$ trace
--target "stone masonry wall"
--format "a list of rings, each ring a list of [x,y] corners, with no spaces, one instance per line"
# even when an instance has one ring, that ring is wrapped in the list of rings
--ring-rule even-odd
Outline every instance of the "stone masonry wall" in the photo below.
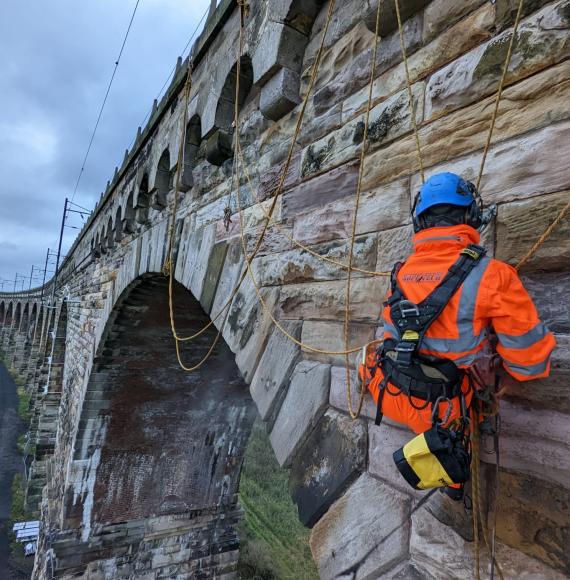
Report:
[[[47,578],[52,564],[60,578],[75,573],[94,578],[136,577],[137,569],[157,578],[174,561],[183,577],[192,577],[204,543],[203,528],[194,528],[194,509],[179,507],[167,515],[130,513],[118,529],[97,510],[85,516],[90,484],[104,502],[112,495],[102,487],[103,470],[82,471],[79,442],[96,441],[89,453],[101,452],[111,441],[85,431],[92,381],[105,347],[110,328],[130,290],[148,275],[160,276],[167,256],[169,222],[178,171],[182,182],[175,228],[175,281],[188,290],[209,317],[218,315],[244,269],[238,210],[238,190],[248,252],[252,251],[265,222],[263,210],[271,205],[323,33],[329,3],[315,0],[251,0],[242,53],[239,137],[251,188],[242,169],[237,189],[233,175],[233,110],[240,11],[232,0],[222,1],[193,50],[194,66],[183,167],[176,164],[182,131],[184,63],[180,62],[173,83],[113,177],[63,265],[54,311],[41,306],[40,291],[0,297],[3,352],[17,363],[36,393],[46,368],[41,359],[52,323],[44,324],[67,302],[66,343],[55,447],[42,506],[43,536],[35,576]],[[410,433],[389,422],[374,427],[372,402],[367,398],[362,418],[351,422],[346,409],[343,357],[300,350],[274,326],[248,277],[232,300],[228,317],[214,320],[268,428],[278,462],[291,468],[291,491],[302,521],[312,528],[311,545],[321,578],[472,578],[474,555],[470,514],[438,493],[427,499],[407,487],[393,465],[391,453],[409,439]],[[291,238],[327,258],[345,262],[349,245],[374,39],[375,0],[337,2],[324,44],[325,49],[281,196],[252,268],[265,304],[293,336],[316,348],[341,351],[346,271],[299,248]],[[520,273],[558,342],[550,378],[524,384],[510,383],[502,404],[501,491],[498,500],[498,559],[507,578],[561,578],[570,573],[568,554],[569,507],[570,320],[565,298],[570,286],[570,224],[566,218]],[[498,217],[483,237],[487,249],[497,258],[515,265],[566,203],[570,193],[570,107],[570,0],[526,0],[481,187],[484,202],[498,204]],[[518,1],[401,0],[413,95],[426,176],[445,169],[476,179]],[[356,267],[385,271],[411,250],[410,205],[421,183],[393,0],[381,0],[382,20],[355,248]],[[388,281],[355,273],[351,298],[351,346],[359,346],[382,334],[379,312]],[[204,564],[205,577],[235,575],[235,554]],[[67,500],[85,473],[81,512],[76,515]],[[25,312],[38,315],[29,355],[26,350],[29,321],[21,328]],[[492,483],[494,455],[483,453],[485,483]],[[175,313],[185,313],[193,301],[175,299]],[[165,368],[175,363],[173,342],[165,351]],[[135,386],[124,393],[137,413]],[[228,231],[222,222],[226,205],[232,214]],[[65,560],[81,547],[80,563]],[[165,532],[154,536],[157,516]],[[197,507],[216,511],[216,503]]]

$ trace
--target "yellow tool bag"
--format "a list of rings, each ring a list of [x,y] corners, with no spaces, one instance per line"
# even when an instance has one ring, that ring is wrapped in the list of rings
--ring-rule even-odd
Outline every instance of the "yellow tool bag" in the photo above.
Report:
[[[462,433],[448,429],[436,424],[429,430],[417,436],[392,455],[400,473],[413,488],[422,490],[464,483],[468,481],[470,473],[470,456],[465,437]]]

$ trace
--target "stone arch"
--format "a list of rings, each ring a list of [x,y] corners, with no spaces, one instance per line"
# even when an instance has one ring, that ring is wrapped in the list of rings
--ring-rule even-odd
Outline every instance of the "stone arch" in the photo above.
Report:
[[[171,190],[173,186],[174,172],[171,168],[170,152],[167,147],[162,153],[157,166],[155,177],[154,186],[152,192],[152,205],[153,209],[161,210],[166,207],[168,194]]]
[[[119,242],[122,240],[123,236],[122,208],[119,206],[115,212],[114,231],[114,241]]]
[[[122,224],[123,231],[127,234],[132,234],[136,232],[136,212],[134,200],[134,191],[131,191],[128,196],[125,204],[122,216],[123,226]]]
[[[68,310],[67,301],[63,300],[55,322],[47,336],[46,351],[48,357],[51,357],[51,368],[48,375],[46,384],[44,388],[46,393],[61,395],[63,384],[63,374],[67,341],[67,332]]]
[[[209,138],[206,145],[206,157],[209,162],[215,165],[221,165],[233,155],[232,141],[234,132],[233,125],[235,113],[235,108],[237,73],[237,63],[235,63],[226,77],[216,106],[215,123],[216,130]],[[248,55],[242,55],[240,62],[240,84],[238,98],[238,110],[242,109],[247,100],[253,86],[253,67],[251,59]]]
[[[14,318],[14,328],[17,332],[19,330],[22,318],[22,303],[18,302],[15,309]]]
[[[6,313],[4,322],[4,326],[9,328],[12,325],[14,308],[12,303],[14,302],[10,301],[6,310]]]
[[[114,216],[110,215],[107,221],[106,236],[104,242],[108,249],[113,249],[115,245],[115,240],[113,222],[113,217]]]
[[[148,221],[148,213],[150,205],[149,180],[148,173],[145,172],[142,177],[138,188],[135,207],[136,221],[141,224],[146,224]]]
[[[255,407],[228,346],[220,342],[208,364],[195,373],[184,373],[177,363],[169,325],[167,281],[164,277],[148,275],[137,279],[124,290],[111,313],[99,344],[88,384],[74,446],[69,487],[65,499],[65,527],[81,530],[82,540],[93,546],[104,541],[105,530],[130,526],[129,535],[123,537],[137,564],[149,558],[135,523],[144,518],[161,526],[165,544],[169,542],[208,546],[207,552],[186,551],[179,562],[188,578],[199,568],[206,578],[221,572],[220,566],[231,572],[237,560],[237,525],[241,516],[237,501],[237,494],[243,455],[255,415]],[[177,323],[181,332],[193,332],[209,321],[198,301],[177,281],[174,288],[174,300],[186,306],[178,312]],[[213,327],[191,348],[181,348],[187,364],[197,363],[208,348],[216,333]],[[92,551],[87,551],[81,564],[88,566]],[[64,555],[59,565],[66,567]]]
[[[181,181],[181,190],[185,192],[192,188],[194,184],[193,172],[199,152],[200,145],[202,141],[202,126],[200,116],[196,114],[190,119],[187,125],[186,130],[184,149],[184,166]]]
[[[26,302],[23,308],[21,321],[20,325],[20,329],[23,333],[27,334],[28,327],[29,321],[30,307],[30,303]]]
[[[6,308],[5,303],[6,302],[2,301],[0,303],[0,324],[4,325],[4,322],[6,314]]]

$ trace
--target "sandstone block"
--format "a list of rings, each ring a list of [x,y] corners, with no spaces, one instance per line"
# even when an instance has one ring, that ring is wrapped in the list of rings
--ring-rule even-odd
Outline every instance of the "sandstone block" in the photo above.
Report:
[[[474,102],[495,91],[501,75],[512,32],[508,31],[496,37],[435,73],[430,79],[427,90],[426,109],[426,117],[431,118]],[[570,21],[563,9],[564,1],[542,10],[521,26],[514,48],[506,83],[510,84],[537,71],[560,62],[566,58],[569,50],[567,38]]]
[[[383,421],[380,427],[370,423],[369,430],[369,463],[368,470],[371,475],[380,479],[394,488],[407,495],[419,500],[426,496],[426,492],[414,490],[400,474],[393,460],[393,453],[411,440],[414,436],[412,432],[403,426],[397,426],[393,423]],[[374,418],[376,413],[374,408]]]
[[[250,387],[251,395],[257,406],[260,415],[263,420],[267,421],[280,404],[287,385],[300,354],[299,347],[284,335],[279,329],[275,328],[268,342],[252,380]],[[298,339],[300,339],[302,322],[284,322],[283,325],[285,329]]]
[[[433,40],[433,38],[442,33],[449,27],[484,4],[486,0],[466,0],[462,2],[456,2],[453,0],[433,0],[426,8],[424,12],[423,25],[423,36],[424,42]]]
[[[348,413],[348,407],[346,385],[346,367],[336,366],[331,367],[331,376],[330,405],[344,413]],[[374,419],[376,414],[376,405],[368,391],[367,391],[360,416],[370,419]],[[360,395],[359,387],[357,381],[356,371],[350,370],[351,396],[353,411],[357,408]],[[356,359],[356,354],[352,356]]]
[[[311,549],[319,570],[320,578],[378,578],[382,573],[386,572],[407,556],[408,550],[409,520],[410,501],[405,495],[364,473],[329,510],[314,527],[310,539]]]
[[[380,232],[378,235],[378,259],[376,265],[376,270],[382,272],[390,272],[396,262],[404,259],[409,256],[413,249],[412,239],[413,235],[413,229],[411,225]],[[381,309],[381,302],[385,298],[381,296],[377,306]]]
[[[199,249],[193,264],[193,268],[191,272],[186,271],[186,275],[190,274],[189,283],[189,287],[195,297],[201,297],[210,260],[210,257],[214,247],[215,241],[216,227],[214,223],[205,228],[200,232],[201,236],[199,244]]]
[[[570,334],[570,314],[568,310],[560,307],[564,302],[570,291],[570,273],[564,271],[556,272],[545,272],[537,271],[521,276],[524,285],[530,294],[537,307],[540,317],[547,325],[550,330],[560,334],[559,339],[561,346],[554,354],[559,357],[555,369],[562,370],[566,367],[562,362],[563,353],[556,352],[567,348],[567,339],[564,335]]]
[[[570,153],[570,122],[561,122],[507,141],[501,142],[491,147],[487,160],[480,188],[486,203],[501,203],[566,190],[570,181],[570,168],[558,161]],[[458,173],[468,179],[475,180],[481,161],[481,154],[477,153],[466,157],[454,159],[430,168],[426,173],[426,178],[441,171],[450,171]],[[415,174],[412,179],[411,191],[417,191],[420,184],[420,178]],[[557,156],[552,155],[550,151],[557,151]]]
[[[346,488],[365,468],[367,452],[367,427],[365,422],[361,420],[354,421],[334,411],[328,410],[305,442],[293,462],[290,477],[290,488],[293,501],[297,504],[300,521],[311,528]]]
[[[266,118],[273,120],[277,120],[293,109],[300,102],[299,93],[299,87],[300,81],[298,73],[295,72],[288,68],[283,67],[273,76],[261,90],[260,99],[260,110]]]
[[[252,286],[251,281],[248,277],[236,295],[232,304],[228,317],[228,325],[229,329],[225,331],[224,336],[228,336],[227,342],[236,354],[236,362],[245,381],[250,383],[267,341],[269,332],[273,325],[269,312],[274,312],[279,296],[279,289],[261,289],[260,294],[264,301],[265,307],[261,304]]]
[[[410,554],[413,564],[420,570],[426,572],[435,578],[443,580],[462,580],[473,576],[474,561],[471,544],[466,542],[460,535],[434,517],[424,506],[413,513],[411,519]]]
[[[522,552],[531,558],[535,558],[564,573],[568,570],[569,558],[567,550],[566,528],[569,516],[569,488],[561,486],[530,475],[502,469],[500,473],[500,490],[498,501],[497,535],[501,542],[515,548],[524,560]],[[494,466],[484,466],[481,477],[483,483],[493,481]],[[557,578],[553,569],[553,575],[537,576],[541,578]],[[535,560],[535,565],[541,564]]]
[[[302,342],[314,348],[342,353],[345,349],[343,323],[330,321],[318,321],[306,320],[303,325],[302,334]],[[349,327],[349,348],[359,348],[373,340],[374,332],[374,325],[351,323]],[[345,364],[345,356],[338,354],[323,354],[305,350],[305,357],[312,359],[339,365]],[[348,356],[353,361],[354,354]]]
[[[408,180],[404,179],[393,183],[384,185],[367,192],[362,192],[357,219],[356,233],[360,234],[393,228],[404,224],[410,221],[409,185]],[[310,212],[300,214],[295,218],[293,230],[295,239],[307,244],[313,244],[338,238],[349,238],[352,234],[352,223],[355,204],[355,196],[349,196],[315,209]]]
[[[546,230],[570,199],[570,190],[564,192],[532,198],[501,205],[497,217],[497,248],[496,257],[515,266],[534,244],[541,232]],[[570,219],[563,219],[561,222],[522,270],[524,273],[535,270],[552,270],[567,269],[570,265]]]
[[[260,275],[260,283],[265,286],[282,285],[307,281],[326,280],[342,278],[346,277],[346,270],[334,263],[323,261],[305,250],[298,248],[292,250],[261,257],[254,261]],[[354,266],[373,272],[376,256],[376,239],[374,235],[360,237],[355,239],[353,259]],[[341,241],[334,241],[311,248],[319,255],[343,264],[347,262],[349,250],[349,242]],[[360,274],[355,272],[355,276]]]
[[[358,167],[353,163],[332,170],[327,173],[302,183],[283,194],[283,218],[288,219],[303,211],[307,211],[346,196],[351,196],[355,193],[358,175]]]
[[[271,165],[268,170],[262,173],[260,177],[260,182],[258,190],[258,198],[261,200],[273,197],[277,190],[283,174],[285,162]],[[283,191],[289,190],[292,186],[297,184],[300,178],[300,168],[301,152],[296,152],[293,156],[289,165],[289,168],[283,184]]]
[[[236,241],[232,241],[228,246],[224,263],[220,276],[211,312],[213,317],[219,313],[229,299],[232,292],[240,276],[244,266],[240,242]],[[223,313],[215,322],[216,326],[219,328],[224,317]]]
[[[570,488],[570,461],[566,452],[570,444],[570,427],[568,423],[568,415],[551,410],[542,410],[534,408],[530,410],[507,401],[501,401],[501,435],[500,439],[501,453],[501,466],[512,471],[527,473],[539,478]],[[495,461],[495,455],[490,453],[481,454],[481,460],[490,463]]]
[[[410,56],[409,61],[410,77],[412,83],[425,78],[444,65],[491,37],[494,24],[494,7],[489,5],[483,7],[448,29],[428,44]],[[373,92],[373,98],[376,103],[401,90],[406,86],[406,77],[403,63],[400,64],[382,74],[374,81]],[[363,111],[368,99],[368,86],[347,98],[343,103],[343,114],[350,118],[359,112]]]
[[[308,434],[315,426],[324,412],[328,402],[330,379],[330,366],[310,361],[302,361],[296,367],[292,375],[290,385],[270,435],[270,440],[280,465],[290,465],[296,453],[306,438]]]
[[[346,281],[337,281],[333,282],[321,282],[313,284],[298,284],[282,287],[279,309],[280,317],[284,319],[313,319],[338,321],[343,319],[345,310]],[[350,319],[374,323],[378,321],[381,303],[388,289],[388,278],[380,277],[376,278],[355,278],[351,281],[350,314]]]
[[[203,287],[200,299],[201,304],[206,313],[210,313],[212,304],[214,299],[221,272],[225,260],[227,249],[227,244],[222,242],[214,245],[210,255],[204,280]]]

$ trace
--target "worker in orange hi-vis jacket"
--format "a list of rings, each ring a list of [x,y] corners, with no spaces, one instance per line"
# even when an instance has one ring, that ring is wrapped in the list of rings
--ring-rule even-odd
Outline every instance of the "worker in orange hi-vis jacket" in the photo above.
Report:
[[[359,369],[360,378],[366,383],[377,405],[376,424],[380,423],[383,415],[406,425],[416,433],[424,433],[434,426],[449,427],[468,412],[474,393],[470,370],[483,350],[488,350],[490,335],[496,334],[496,350],[507,373],[521,381],[546,377],[550,370],[550,357],[555,345],[554,336],[540,320],[535,306],[513,267],[486,256],[485,249],[479,246],[483,214],[481,199],[473,184],[452,173],[440,173],[427,180],[414,200],[412,215],[415,233],[413,253],[403,262],[396,264],[392,273],[391,286],[382,314],[384,326],[384,340],[376,350],[369,352]]]

